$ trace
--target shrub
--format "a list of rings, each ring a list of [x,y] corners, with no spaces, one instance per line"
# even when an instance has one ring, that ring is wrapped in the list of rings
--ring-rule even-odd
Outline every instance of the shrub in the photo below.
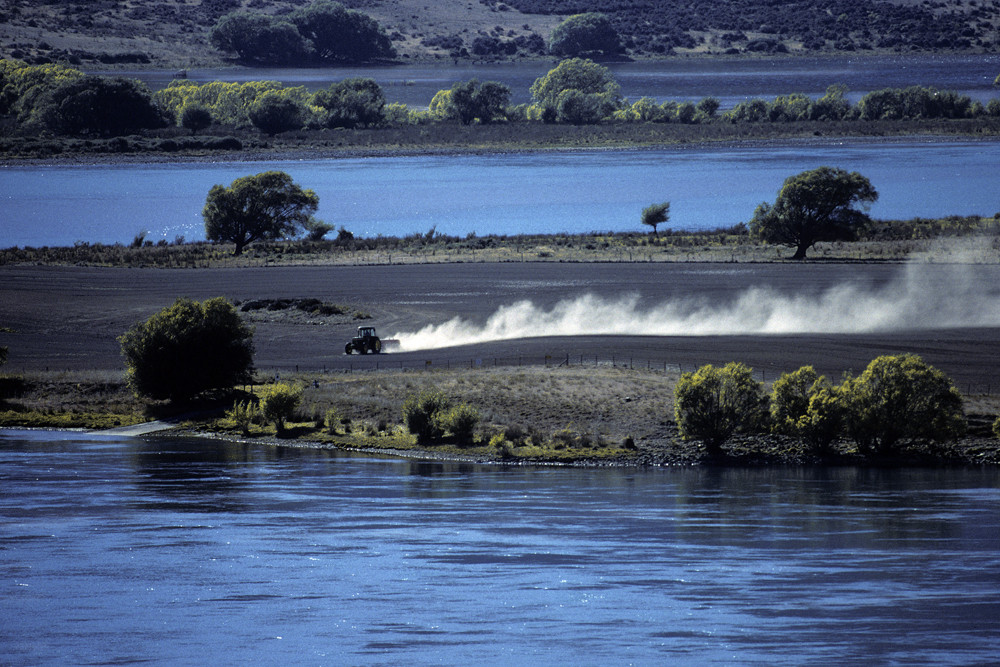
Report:
[[[211,112],[205,105],[195,102],[186,103],[181,109],[179,116],[179,125],[187,129],[190,129],[193,134],[210,126],[212,122],[212,117]]]
[[[998,416],[993,424],[992,430],[995,436],[1000,440],[1000,416]]]
[[[135,394],[155,399],[185,400],[207,390],[231,388],[235,384],[250,381],[254,349],[251,329],[242,321],[234,307],[226,299],[219,297],[199,303],[183,298],[130,329],[119,340],[127,368],[126,379]]]
[[[441,392],[435,391],[425,391],[407,398],[403,406],[403,418],[408,430],[415,435],[420,443],[434,442],[441,439],[443,432],[440,420],[435,418],[438,413],[448,409],[451,401]]]
[[[334,408],[329,408],[326,412],[324,418],[327,432],[332,435],[337,435],[339,427],[341,423],[341,417],[338,411]]]
[[[846,413],[847,430],[863,454],[874,455],[890,453],[900,442],[921,440],[942,441],[962,436],[966,427],[961,396],[944,373],[927,364],[916,354],[886,355],[873,360],[860,376],[846,380],[841,389]]]
[[[461,444],[471,444],[472,438],[480,419],[480,412],[465,402],[443,411],[439,411],[434,417],[439,423],[441,430],[448,432]]]
[[[702,440],[711,455],[721,454],[721,445],[737,431],[746,432],[756,432],[766,420],[766,403],[762,383],[753,380],[751,369],[744,364],[732,362],[721,368],[710,365],[703,366],[693,373],[683,373],[675,389],[675,417],[681,436],[686,440]]]
[[[232,409],[226,412],[226,417],[241,429],[242,434],[246,436],[250,435],[250,426],[259,419],[261,412],[259,406],[254,401],[242,401],[235,404]]]
[[[838,388],[826,386],[821,386],[818,390],[811,394],[806,412],[796,423],[797,430],[801,438],[814,450],[823,453],[828,452],[830,444],[843,432],[845,417],[845,410],[840,392]]]
[[[812,366],[805,366],[792,373],[786,373],[773,383],[770,401],[770,413],[773,430],[778,433],[797,434],[797,424],[799,419],[805,416],[809,406],[809,402],[817,383],[821,380]]]
[[[278,433],[284,432],[285,422],[292,418],[302,399],[302,388],[292,386],[286,383],[276,383],[263,388],[261,396],[261,412],[266,420],[274,423]]]

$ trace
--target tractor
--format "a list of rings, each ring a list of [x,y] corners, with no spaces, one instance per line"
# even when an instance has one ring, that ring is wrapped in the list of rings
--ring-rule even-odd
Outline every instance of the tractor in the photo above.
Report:
[[[360,354],[380,354],[383,350],[383,343],[388,348],[394,344],[398,344],[398,341],[389,339],[382,340],[377,336],[375,327],[369,327],[363,326],[358,328],[357,335],[350,340],[345,346],[345,354],[349,355],[356,351]]]

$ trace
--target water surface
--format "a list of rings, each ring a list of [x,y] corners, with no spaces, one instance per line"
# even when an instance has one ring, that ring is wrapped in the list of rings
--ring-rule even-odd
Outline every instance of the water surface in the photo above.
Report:
[[[663,228],[702,229],[726,226],[749,220],[760,201],[773,201],[783,181],[791,175],[824,165],[859,171],[869,178],[881,196],[870,212],[874,217],[902,219],[953,215],[992,215],[1000,210],[996,164],[1000,164],[1000,143],[955,141],[881,143],[831,140],[825,143],[804,143],[752,148],[704,147],[641,151],[578,151],[492,155],[428,156],[293,161],[29,166],[0,167],[0,247],[70,245],[76,242],[128,243],[141,231],[151,240],[204,239],[204,224],[201,214],[210,187],[271,168],[287,171],[301,186],[314,189],[321,199],[318,217],[337,227],[343,226],[358,236],[399,236],[430,231],[463,236],[468,235],[648,230],[639,223],[641,210],[652,202],[671,201],[671,219]]]
[[[154,440],[10,431],[0,433],[0,649],[7,664],[259,664],[729,664],[756,665],[985,664],[1000,652],[1000,476],[996,470],[724,469],[611,470],[497,466],[371,459],[338,454],[186,440]]]

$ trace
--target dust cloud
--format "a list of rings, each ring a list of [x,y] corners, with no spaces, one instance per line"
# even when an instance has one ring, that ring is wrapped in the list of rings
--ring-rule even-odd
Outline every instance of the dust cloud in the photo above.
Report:
[[[767,288],[749,288],[725,303],[694,299],[667,301],[644,308],[635,294],[612,300],[588,294],[562,301],[547,310],[526,299],[501,307],[481,325],[459,317],[415,331],[396,333],[404,352],[540,336],[623,335],[669,336],[816,333],[862,333],[919,329],[1000,326],[1000,285],[981,279],[971,264],[938,264],[967,258],[965,253],[955,249],[945,258],[938,251],[931,265],[922,257],[902,267],[898,276],[880,288],[844,284],[810,296],[783,293]]]

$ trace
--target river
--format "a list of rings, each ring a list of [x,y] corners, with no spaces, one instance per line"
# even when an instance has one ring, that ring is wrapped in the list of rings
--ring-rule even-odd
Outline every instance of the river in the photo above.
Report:
[[[901,141],[889,143],[833,140],[760,147],[704,147],[630,151],[626,150],[274,161],[22,166],[0,167],[0,247],[71,245],[76,242],[127,243],[144,231],[148,240],[204,239],[201,211],[211,186],[272,168],[287,171],[301,186],[314,189],[320,198],[319,218],[361,236],[399,236],[430,231],[462,236],[469,235],[644,230],[639,220],[641,210],[653,202],[671,201],[671,221],[661,228],[702,229],[726,226],[749,220],[760,201],[773,201],[785,177],[826,164],[859,172],[869,178],[881,196],[870,212],[877,218],[900,219],[954,215],[992,215],[1000,210],[996,166],[1000,161],[1000,142],[947,141]]]
[[[177,439],[144,439],[64,433],[1,431],[0,436],[0,652],[8,665],[69,664],[519,664],[962,665],[991,663],[1000,652],[1000,472],[995,469],[580,469],[481,465],[364,458],[340,453]]]

